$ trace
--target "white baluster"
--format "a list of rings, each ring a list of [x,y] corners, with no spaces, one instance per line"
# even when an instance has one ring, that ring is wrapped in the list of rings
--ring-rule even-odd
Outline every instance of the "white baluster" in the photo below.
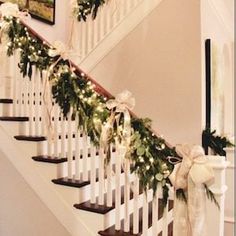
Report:
[[[93,27],[94,25],[91,18],[90,17],[87,21],[87,53],[91,53],[90,52],[93,48]]]
[[[169,203],[167,201],[167,204],[164,210],[162,219],[163,223],[162,229],[163,227],[162,234],[164,236],[168,236],[168,207]]]
[[[143,209],[142,224],[143,234],[141,235],[145,236],[149,235],[147,234],[148,232],[147,233],[148,229],[148,202],[147,195],[145,194],[143,194]]]
[[[19,52],[17,49],[14,54],[14,60],[13,58],[14,64],[14,70],[13,87],[13,114],[14,116],[18,116],[19,115],[18,112],[18,104],[17,106],[18,102],[18,80],[19,70],[18,66],[19,56]]]
[[[121,159],[122,157],[120,152],[120,148],[118,143],[116,140],[116,147],[117,155],[115,159],[116,160],[115,175],[115,195],[115,228],[116,230],[120,230],[121,228],[121,218],[120,220],[121,212],[121,208],[120,210],[121,204],[121,182],[120,178],[121,174]]]
[[[104,17],[104,13],[103,11],[99,11],[97,16],[98,20],[97,18],[98,22],[99,30],[98,29],[99,34],[98,39],[100,41],[104,38],[105,30]]]
[[[30,82],[29,91],[30,89],[30,96],[29,100],[30,104],[29,111],[29,134],[30,136],[34,136],[35,129],[34,125],[36,124],[34,124],[35,110],[34,112],[35,107],[34,102],[35,104],[35,83],[36,69],[34,66],[32,69],[32,76]],[[28,77],[27,79],[29,79]]]
[[[112,145],[110,145],[111,160],[107,164],[106,168],[107,174],[107,205],[108,207],[112,207],[112,161],[114,153],[113,155],[112,150]]]
[[[46,132],[48,136],[47,140],[47,144],[48,156],[53,157],[54,157],[54,142],[53,144],[54,137],[53,130],[49,130],[52,128],[48,127],[47,128],[48,130]],[[51,124],[47,124],[50,126],[52,125],[53,127],[53,123],[51,115],[52,115],[52,113],[50,110],[50,117],[45,118],[48,119],[50,123]],[[53,101],[49,101],[47,102],[51,102]],[[47,112],[49,112],[48,110]]]
[[[112,28],[112,20],[111,22],[112,9],[111,5],[113,4],[109,3],[109,7],[106,8],[106,34],[108,34]]]
[[[87,42],[86,33],[87,29],[86,28],[86,23],[84,22],[79,23],[81,24],[81,45],[82,43],[81,48],[81,57],[84,58],[86,54],[86,46]]]
[[[133,219],[133,234],[138,234],[139,232],[139,208],[138,204],[139,188],[139,179],[137,175],[135,176],[134,185],[134,203],[133,208],[134,206]]]
[[[68,145],[67,155],[68,161],[68,178],[71,179],[73,178],[72,167],[73,158],[72,145],[72,137],[73,139],[72,134],[73,136],[72,131],[72,111],[70,111],[68,115],[68,122],[67,120],[68,126],[68,137],[67,141]]]
[[[81,147],[80,142],[80,133],[79,124],[79,120],[78,116],[76,116],[76,120],[75,135],[75,179],[79,180],[80,178],[80,151]]]
[[[100,205],[104,205],[104,149],[100,147],[99,152],[99,191],[98,204]]]
[[[66,141],[65,136],[65,127],[66,121],[62,113],[61,116],[61,156],[59,157],[65,158],[66,156],[66,151],[65,147],[66,149],[65,145]]]
[[[38,136],[40,135],[40,72],[37,70],[36,69],[35,76],[35,135]]]
[[[128,159],[126,159],[125,162],[125,184],[124,197],[125,209],[124,226],[124,232],[129,232],[130,230],[130,223],[129,210],[130,206],[129,208],[130,191],[130,184],[129,180],[130,170],[130,163]]]
[[[88,181],[88,162],[87,164],[88,160],[88,138],[85,132],[83,132],[82,143],[82,157],[83,165],[82,180],[84,181]]]
[[[158,194],[157,192],[153,199],[152,204],[152,235],[157,235],[158,231],[156,230],[158,230],[157,226],[158,222],[158,205],[159,207],[158,198]]]
[[[59,156],[59,138],[58,140],[59,136],[58,132],[59,126],[59,116],[60,110],[58,109],[60,109],[58,105],[56,104],[54,104],[53,111],[54,123],[53,121],[54,127],[54,158],[58,158]]]
[[[93,145],[90,149],[91,151],[91,172],[90,177],[91,193],[91,198],[90,202],[93,204],[97,203],[96,202],[96,149]]]

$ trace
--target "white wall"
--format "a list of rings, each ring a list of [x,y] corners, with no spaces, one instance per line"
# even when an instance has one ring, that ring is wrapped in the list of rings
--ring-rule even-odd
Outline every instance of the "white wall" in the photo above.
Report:
[[[106,88],[114,94],[128,88],[134,95],[136,99],[136,105],[135,112],[141,117],[149,117],[154,121],[153,126],[155,130],[164,135],[167,140],[173,144],[186,142],[191,143],[201,143],[201,78],[200,9],[200,4],[198,0],[164,0],[150,15],[123,40],[92,70],[91,75]]]
[[[48,209],[44,204],[37,196],[34,191],[30,188],[22,177],[7,159],[0,153],[0,184],[1,188],[0,193],[0,235],[3,236],[68,236],[70,235],[62,225],[58,221],[55,217]]]

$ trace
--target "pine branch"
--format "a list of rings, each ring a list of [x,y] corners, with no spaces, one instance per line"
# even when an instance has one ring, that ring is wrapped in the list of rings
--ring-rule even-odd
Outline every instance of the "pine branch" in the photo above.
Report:
[[[187,197],[183,189],[178,189],[176,192],[176,197],[180,200],[185,202],[186,204],[187,202]]]
[[[204,185],[206,192],[207,198],[215,204],[220,211],[220,206],[218,202],[215,197],[214,193],[210,190],[206,184],[204,184]]]

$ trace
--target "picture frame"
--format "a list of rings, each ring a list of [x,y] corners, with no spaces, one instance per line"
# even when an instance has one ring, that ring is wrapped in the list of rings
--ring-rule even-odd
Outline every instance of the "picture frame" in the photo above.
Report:
[[[48,24],[53,25],[55,24],[55,16],[56,0],[0,0],[0,3],[10,2],[18,4],[20,9],[23,10],[28,10],[28,11],[32,17],[43,22]]]

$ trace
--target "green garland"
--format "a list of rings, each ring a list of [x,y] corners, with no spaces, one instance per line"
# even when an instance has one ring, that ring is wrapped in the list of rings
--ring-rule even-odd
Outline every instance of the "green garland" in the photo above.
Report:
[[[230,141],[227,137],[216,135],[216,130],[212,131],[209,129],[205,129],[202,134],[203,144],[204,149],[205,147],[205,151],[209,146],[215,155],[226,156],[226,152],[225,152],[224,148],[229,147],[233,147],[234,145],[234,144],[230,142]]]
[[[105,4],[108,0],[77,0],[77,5],[74,9],[74,13],[78,20],[79,21],[86,21],[89,15],[92,15],[92,19],[95,19],[97,15],[98,9]]]
[[[8,56],[13,55],[16,50],[20,50],[20,60],[19,67],[23,75],[31,78],[32,74],[32,67],[34,66],[42,72],[44,70],[50,71],[49,79],[52,85],[52,93],[56,103],[59,105],[64,115],[67,116],[70,110],[73,109],[73,116],[79,117],[79,124],[90,138],[94,145],[99,146],[102,128],[102,126],[108,119],[113,111],[106,109],[106,98],[96,92],[95,87],[87,77],[82,73],[71,68],[71,63],[67,60],[63,60],[60,56],[52,57],[48,56],[50,47],[30,33],[27,28],[21,23],[19,19],[12,17],[4,17],[4,22],[8,24],[6,35],[8,36],[9,42],[7,45],[7,52]],[[145,191],[152,188],[155,195],[158,185],[163,187],[163,197],[162,202],[164,208],[167,203],[169,195],[169,188],[171,184],[168,178],[175,166],[169,163],[166,157],[173,156],[178,156],[174,148],[168,147],[164,139],[154,135],[151,130],[151,121],[148,119],[143,119],[131,118],[132,136],[129,150],[126,154],[126,158],[131,159],[131,171],[136,173],[139,177],[141,186]],[[118,128],[115,124],[111,130],[109,143],[113,143],[118,134]],[[123,118],[121,115],[120,123],[122,126]]]

